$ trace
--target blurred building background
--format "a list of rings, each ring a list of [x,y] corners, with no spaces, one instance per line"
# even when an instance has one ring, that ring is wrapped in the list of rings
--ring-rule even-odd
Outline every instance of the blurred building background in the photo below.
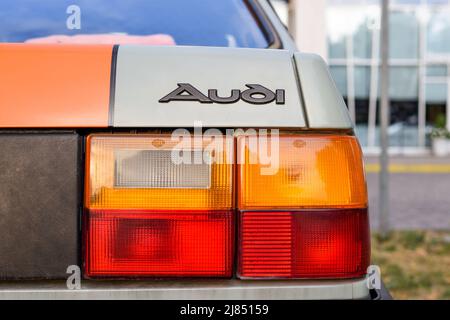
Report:
[[[425,154],[429,152],[430,144],[430,133],[436,122],[446,118],[447,127],[450,127],[450,0],[391,0],[390,15],[390,95],[391,101],[390,152],[394,154]],[[356,130],[366,153],[379,153],[378,114],[379,101],[380,45],[380,23],[381,13],[380,0],[272,0],[274,6],[294,37],[301,51],[318,53],[329,63],[332,74],[347,103],[351,115],[356,124]]]

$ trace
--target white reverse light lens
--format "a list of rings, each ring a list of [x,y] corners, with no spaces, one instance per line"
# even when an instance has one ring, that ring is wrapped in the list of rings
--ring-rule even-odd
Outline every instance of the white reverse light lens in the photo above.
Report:
[[[115,152],[115,171],[114,186],[118,188],[162,188],[185,189],[209,189],[211,185],[211,166],[208,161],[202,160],[200,164],[194,163],[182,163],[178,164],[173,161],[171,150],[129,150],[117,149]],[[203,159],[204,155],[202,151],[181,151],[188,154],[187,159]]]

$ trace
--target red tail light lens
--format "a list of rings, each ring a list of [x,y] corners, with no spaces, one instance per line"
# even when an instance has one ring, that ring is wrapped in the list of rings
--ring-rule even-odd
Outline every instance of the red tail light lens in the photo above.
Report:
[[[229,211],[200,212],[148,211],[102,211],[92,210],[87,217],[86,226],[87,243],[86,254],[86,272],[88,277],[117,276],[150,277],[230,277],[232,273],[233,247],[233,212]]]
[[[242,212],[240,219],[240,251],[239,272],[241,278],[352,278],[364,275],[369,264],[370,256],[370,243],[367,210],[363,209],[344,209],[342,210],[321,210],[286,212]]]

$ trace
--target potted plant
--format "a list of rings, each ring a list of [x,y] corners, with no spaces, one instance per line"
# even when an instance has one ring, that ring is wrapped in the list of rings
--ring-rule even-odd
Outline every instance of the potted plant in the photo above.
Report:
[[[433,154],[436,156],[441,157],[448,155],[450,152],[450,132],[446,128],[446,118],[444,114],[439,114],[436,118],[434,127],[431,133],[432,147]]]

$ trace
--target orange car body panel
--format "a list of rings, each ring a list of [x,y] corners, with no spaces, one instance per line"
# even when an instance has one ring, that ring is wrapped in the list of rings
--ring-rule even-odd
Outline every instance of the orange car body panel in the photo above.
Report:
[[[111,75],[112,45],[60,45],[0,44],[0,128],[68,128],[91,127],[107,127],[109,123],[109,114]]]

